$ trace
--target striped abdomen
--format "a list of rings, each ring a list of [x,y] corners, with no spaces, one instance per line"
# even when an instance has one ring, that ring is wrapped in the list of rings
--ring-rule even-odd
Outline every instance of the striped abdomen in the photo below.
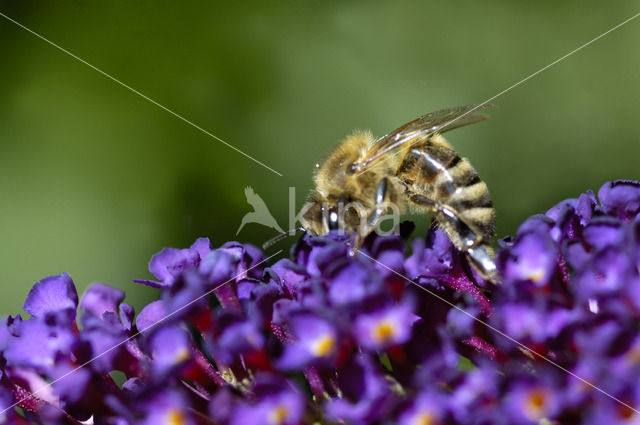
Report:
[[[439,224],[447,233],[452,241],[458,248],[466,251],[483,243],[488,243],[493,233],[494,225],[494,211],[486,184],[480,180],[477,173],[467,159],[461,158],[441,136],[437,135],[411,148],[404,158],[396,175],[405,185],[408,202],[419,208],[425,208],[432,212]]]

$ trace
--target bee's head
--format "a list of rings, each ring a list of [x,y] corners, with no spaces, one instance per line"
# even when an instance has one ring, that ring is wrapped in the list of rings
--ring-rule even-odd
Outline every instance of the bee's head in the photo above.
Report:
[[[331,201],[319,197],[317,193],[313,193],[311,199],[304,205],[300,219],[302,226],[283,233],[264,243],[262,249],[266,249],[281,240],[289,236],[292,236],[299,232],[303,232],[313,235],[324,235],[332,231],[336,231],[349,235],[356,233],[360,234],[363,225],[360,221],[360,217],[367,217],[366,212],[359,203],[351,201],[345,202],[346,197]]]
[[[328,199],[317,196],[312,196],[311,200],[305,206],[306,210],[301,219],[303,227],[318,235],[328,234],[331,231],[337,231],[352,234],[360,231],[363,225],[361,222],[361,217],[366,217],[366,212],[364,206],[360,203],[346,197],[341,197],[334,199]]]

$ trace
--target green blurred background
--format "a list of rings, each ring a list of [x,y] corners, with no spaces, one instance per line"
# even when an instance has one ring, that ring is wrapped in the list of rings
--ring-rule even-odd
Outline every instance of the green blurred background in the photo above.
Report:
[[[628,1],[479,1],[283,2],[113,1],[105,2],[0,0],[0,11],[284,174],[280,178],[22,29],[0,16],[0,279],[2,283],[0,314],[17,313],[32,283],[46,276],[68,271],[81,291],[91,282],[100,281],[126,289],[128,300],[138,307],[157,294],[155,290],[131,283],[132,278],[148,278],[147,261],[164,246],[187,247],[199,236],[209,236],[216,246],[234,238],[242,216],[252,208],[245,202],[244,187],[250,185],[265,200],[283,228],[288,224],[288,186],[296,186],[299,206],[311,185],[312,166],[342,137],[355,128],[370,128],[378,136],[421,114],[449,106],[481,102],[640,11],[640,3]],[[449,133],[449,140],[473,163],[490,188],[497,211],[499,236],[513,232],[524,218],[613,178],[639,178],[640,17],[493,101],[498,108],[489,121]],[[249,223],[236,239],[258,244],[274,235],[274,231]]]

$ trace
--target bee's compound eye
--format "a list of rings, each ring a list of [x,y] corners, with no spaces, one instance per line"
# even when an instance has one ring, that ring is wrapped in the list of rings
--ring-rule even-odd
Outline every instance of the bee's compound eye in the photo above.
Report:
[[[331,208],[328,213],[327,217],[329,230],[337,230],[339,227],[339,216],[337,211],[336,208]]]

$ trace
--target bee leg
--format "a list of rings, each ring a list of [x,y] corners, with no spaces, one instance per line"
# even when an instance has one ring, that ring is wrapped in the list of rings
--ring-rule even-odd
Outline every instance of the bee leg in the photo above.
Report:
[[[492,281],[496,281],[497,277],[496,273],[497,269],[496,265],[494,261],[491,248],[483,241],[474,230],[451,209],[420,195],[411,195],[409,198],[411,202],[428,207],[439,216],[439,220],[445,220],[455,232],[459,239],[459,243],[453,244],[465,253],[476,270],[485,278]],[[450,239],[453,236],[449,235]]]
[[[457,238],[453,238],[449,231],[447,231],[449,237],[460,250],[466,251],[478,244],[479,240],[478,236],[474,230],[451,209],[432,200],[421,195],[414,194],[409,196],[409,199],[412,203],[429,208],[435,214],[438,221],[442,222],[446,222],[445,231],[447,227],[455,231]],[[455,239],[458,239],[457,243]]]
[[[348,244],[350,247],[348,254],[350,257],[354,257],[357,255],[359,248],[363,241],[363,239],[356,231]]]
[[[497,268],[493,258],[492,251],[490,247],[484,244],[480,244],[478,247],[467,249],[467,254],[473,265],[480,273],[483,277],[496,283],[499,283],[499,278],[497,274]]]
[[[355,232],[354,239],[349,254],[351,256],[355,256],[365,237],[374,230],[380,219],[383,215],[385,211],[385,204],[387,193],[387,189],[388,183],[387,178],[383,178],[379,183],[376,190],[375,199],[375,204],[376,206],[373,210],[367,217],[366,221],[362,227],[361,225],[361,233]]]
[[[437,204],[436,209],[443,215],[456,231],[461,241],[463,250],[467,251],[477,245],[479,241],[478,236],[474,230],[451,209],[441,205]]]
[[[384,203],[386,196],[387,192],[387,188],[388,182],[386,177],[379,182],[379,183],[376,189],[375,202],[376,205],[381,205]]]
[[[485,241],[481,240],[473,229],[452,211],[446,207],[440,206],[440,212],[447,217],[449,222],[453,224],[459,236],[463,246],[462,248],[470,262],[483,278],[497,283],[497,267],[494,261],[492,249]]]
[[[386,211],[385,204],[387,192],[387,188],[388,182],[386,177],[379,182],[376,190],[375,199],[375,206],[374,210],[370,213],[368,217],[364,228],[361,234],[365,237],[367,235],[374,230],[380,219]]]
[[[351,248],[349,252],[349,256],[355,256],[359,248],[362,244],[367,235],[373,231],[382,215],[384,214],[385,210],[383,207],[378,207],[373,210],[371,214],[367,217],[366,222],[361,228],[361,232],[355,232],[351,244]]]

